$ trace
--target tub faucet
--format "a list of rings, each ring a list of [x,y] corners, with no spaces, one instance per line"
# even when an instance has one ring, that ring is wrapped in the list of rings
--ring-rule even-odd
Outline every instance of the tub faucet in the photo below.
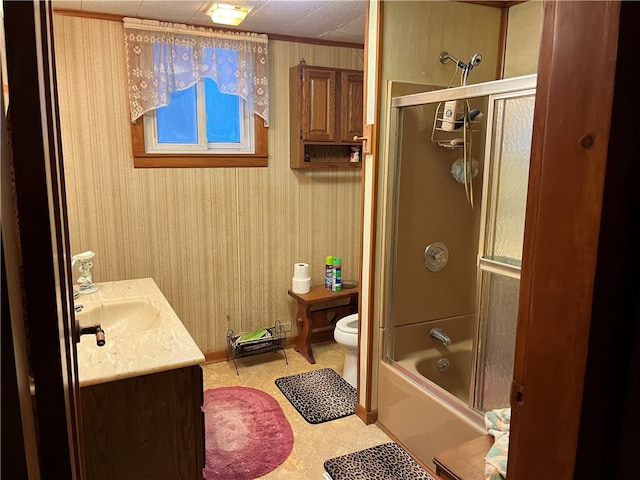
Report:
[[[433,338],[441,341],[442,342],[444,346],[448,346],[451,342],[449,336],[444,333],[440,328],[432,328],[430,331],[429,335]]]

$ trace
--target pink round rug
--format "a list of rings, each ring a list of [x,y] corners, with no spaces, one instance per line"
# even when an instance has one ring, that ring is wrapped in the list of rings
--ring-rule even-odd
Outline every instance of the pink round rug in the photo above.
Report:
[[[251,480],[269,473],[282,463],[291,453],[293,445],[293,433],[290,425],[277,401],[270,395],[260,390],[246,387],[222,387],[205,390],[204,395],[205,433],[206,458],[204,474],[207,480]]]

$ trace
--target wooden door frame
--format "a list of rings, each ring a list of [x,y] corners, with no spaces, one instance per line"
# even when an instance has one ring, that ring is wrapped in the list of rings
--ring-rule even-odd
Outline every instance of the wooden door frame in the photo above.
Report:
[[[367,105],[367,100],[370,96],[376,99],[380,99],[381,69],[381,58],[380,51],[381,45],[383,4],[382,0],[367,0],[365,23],[367,29],[371,28],[370,23],[375,23],[375,45],[371,44],[369,35],[365,38],[363,92],[363,138],[365,138],[361,154],[361,200],[360,223],[360,291],[358,308],[360,332],[368,332],[364,343],[362,334],[358,338],[358,380],[356,414],[366,425],[377,421],[377,399],[373,393],[378,384],[374,378],[377,372],[377,347],[374,343],[378,336],[377,327],[374,321],[374,296],[376,272],[375,266],[376,214],[378,201],[377,192],[379,152],[379,104]],[[369,82],[368,78],[375,71],[373,82]],[[371,94],[369,90],[372,85],[375,91]]]
[[[640,172],[634,147],[637,99],[631,68],[636,53],[630,49],[640,10],[633,2],[582,2],[546,1],[544,5],[524,243],[514,373],[508,476],[520,480],[543,478],[632,478],[620,472],[632,471],[633,454],[620,459],[618,453],[629,449],[633,436],[621,441],[619,434],[631,418],[637,419],[636,409],[629,408],[630,390],[639,368],[626,368],[638,343],[636,328],[619,328],[638,318],[638,236],[630,237],[630,232],[638,229],[637,179]],[[615,360],[616,370],[602,367]]]
[[[32,401],[37,434],[37,457],[42,478],[83,478],[83,457],[81,453],[81,432],[78,416],[79,392],[75,343],[73,339],[73,306],[64,178],[57,100],[53,38],[52,8],[48,1],[3,1],[9,96],[9,127],[14,173],[14,183],[19,229],[19,262],[22,267],[22,278],[10,280],[20,282],[23,296],[24,316],[15,319],[12,311],[12,322],[25,327],[34,392]],[[29,397],[28,385],[20,394]],[[30,408],[32,404],[23,404],[21,408]],[[35,453],[26,451],[27,459]],[[21,370],[27,369],[27,365],[18,365]],[[15,362],[23,361],[16,356]]]
[[[628,177],[613,168],[616,162],[607,162],[607,154],[615,148],[607,142],[614,87],[616,100],[624,93],[622,82],[612,71],[611,55],[617,44],[618,23],[615,13],[621,2],[547,2],[544,7],[544,22],[535,124],[532,173],[534,184],[528,202],[520,315],[516,377],[525,387],[524,403],[513,417],[509,472],[511,478],[573,478],[573,473],[594,460],[583,454],[588,450],[587,434],[582,417],[583,397],[601,384],[601,378],[589,360],[599,349],[588,343],[590,323],[603,320],[592,317],[596,303],[612,290],[603,286],[608,279],[595,274],[605,260],[605,252],[596,248],[622,238],[624,221],[613,221],[613,206],[625,205],[621,199],[607,204],[608,194],[625,200],[633,198]],[[30,115],[12,124],[12,139],[19,138],[16,159],[24,159],[22,148],[40,150],[28,164],[34,171],[26,172],[27,166],[20,167],[16,185],[23,200],[19,213],[25,282],[33,361],[37,364],[37,397],[45,398],[37,413],[43,471],[50,478],[79,478],[80,454],[74,447],[72,402],[77,397],[66,389],[68,334],[58,323],[42,320],[69,315],[68,274],[68,234],[62,218],[48,209],[46,169],[42,166],[54,164],[57,175],[49,179],[59,188],[62,177],[59,146],[43,125],[38,92],[52,94],[34,78],[24,80],[20,75],[51,66],[51,57],[39,57],[34,54],[51,40],[47,10],[36,2],[4,2],[6,20],[9,11],[30,5],[32,20],[20,23],[7,36],[7,50],[20,48],[21,62],[14,59],[9,67],[12,108],[14,95],[29,104]],[[626,399],[614,419],[628,441],[617,446],[617,452],[632,451],[631,426],[623,415],[631,409],[632,372],[638,372],[637,356],[631,357],[634,369],[621,383],[631,386],[616,396]],[[631,224],[637,226],[637,214],[629,207],[622,210]],[[636,2],[623,2],[622,11],[630,10],[637,22]],[[586,61],[592,67],[576,76],[577,65]],[[627,33],[633,29],[631,15],[621,24]],[[610,237],[599,228],[601,224],[617,228]],[[605,175],[619,179],[620,184],[604,184]],[[569,16],[574,24],[564,33],[561,28]],[[623,333],[614,331],[605,336],[610,342]],[[630,288],[637,302],[637,276]],[[38,68],[32,70],[21,63],[36,62]],[[637,266],[637,253],[631,252],[632,266]],[[638,333],[633,331],[632,344],[637,346]],[[637,174],[637,166],[622,162]],[[624,116],[614,122],[622,129]],[[24,145],[27,137],[37,148]],[[571,301],[571,308],[561,305]],[[52,332],[48,323],[56,324]]]

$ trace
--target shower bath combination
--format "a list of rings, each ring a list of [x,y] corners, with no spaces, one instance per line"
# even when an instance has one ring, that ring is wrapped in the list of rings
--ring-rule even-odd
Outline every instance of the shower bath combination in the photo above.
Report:
[[[433,124],[431,140],[443,148],[454,150],[462,150],[462,157],[454,161],[451,168],[451,174],[457,182],[464,184],[466,197],[468,202],[473,210],[474,205],[473,192],[473,178],[478,174],[479,166],[478,162],[472,158],[472,140],[473,124],[479,122],[483,116],[479,109],[471,109],[468,100],[451,100],[438,104]],[[439,57],[441,63],[453,62],[461,72],[461,86],[467,86],[469,72],[481,63],[482,55],[478,53],[473,54],[467,64],[463,62],[444,50]]]
[[[384,355],[379,368],[378,421],[425,461],[432,459],[446,442],[452,446],[486,433],[483,415],[489,410],[509,406],[517,321],[520,274],[535,99],[535,75],[458,86],[425,85],[422,92],[414,93],[414,85],[391,84],[387,166],[385,190],[389,192],[388,220],[382,227],[391,240],[381,273],[390,280],[384,286]],[[473,134],[473,154],[479,165],[473,188],[476,209],[472,209],[443,163],[450,166],[467,145],[466,161],[474,166],[468,143]],[[436,116],[435,142],[430,142],[428,130]],[[470,67],[451,57],[456,72]],[[455,427],[442,431],[443,422]],[[456,110],[446,103],[455,101]],[[481,111],[486,117],[478,122]],[[428,442],[437,437],[437,445]]]
[[[388,199],[381,231],[389,238],[379,272],[386,280],[382,285],[384,334],[378,373],[378,421],[423,462],[429,462],[444,449],[486,434],[484,415],[489,410],[509,406],[513,372],[524,227],[535,100],[536,75],[459,85],[429,85],[420,86],[393,81],[389,86],[390,103],[387,143],[387,163],[382,176]],[[478,162],[478,176],[472,180],[475,208],[469,208],[468,197],[463,199],[461,185],[452,179],[448,167],[461,156],[467,143],[466,160],[473,167],[469,139],[473,134],[473,156]],[[469,67],[478,67],[478,57],[466,64],[447,54],[441,57],[456,66],[441,67],[452,75],[463,72],[463,82],[469,79]],[[431,142],[428,132],[435,115],[437,129]],[[444,117],[446,103],[456,101],[450,116]],[[474,173],[468,170],[468,183]],[[486,116],[479,122],[480,112]]]

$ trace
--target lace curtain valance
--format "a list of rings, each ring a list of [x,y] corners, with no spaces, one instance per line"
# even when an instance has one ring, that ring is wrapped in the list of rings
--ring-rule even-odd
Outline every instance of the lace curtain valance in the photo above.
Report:
[[[238,95],[247,102],[249,110],[262,117],[267,125],[269,121],[268,64],[268,40],[267,35],[216,31],[209,29],[157,21],[125,18],[124,23],[125,49],[132,123],[147,112],[168,104],[172,92],[187,89],[205,77],[215,80],[220,92]]]

